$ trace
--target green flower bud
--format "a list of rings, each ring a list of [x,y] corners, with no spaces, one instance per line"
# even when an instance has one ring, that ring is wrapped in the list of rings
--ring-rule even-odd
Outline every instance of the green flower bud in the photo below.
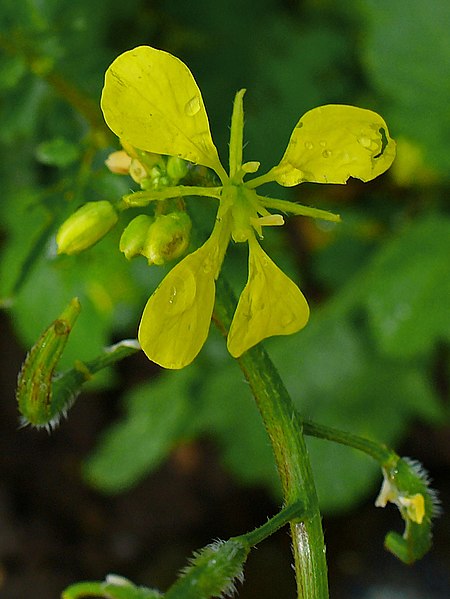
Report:
[[[120,239],[119,245],[120,251],[124,253],[127,259],[130,259],[141,254],[148,235],[149,228],[155,219],[145,214],[141,214],[133,219],[124,230]]]
[[[161,265],[168,261],[175,259],[182,255],[189,245],[190,232],[192,224],[190,218],[186,212],[174,212],[167,215],[161,215],[156,218],[154,223],[150,226],[147,234],[147,238],[141,253],[147,258],[149,265],[154,264]]]
[[[58,255],[63,253],[71,255],[76,254],[90,247],[100,240],[115,224],[118,219],[117,213],[111,204],[107,201],[101,201],[97,202],[88,202],[69,217],[60,227],[56,236],[56,240],[58,247]]]
[[[188,169],[188,165],[186,161],[178,157],[170,156],[167,161],[166,170],[168,175],[172,181],[172,184],[176,184],[181,179],[187,175]]]

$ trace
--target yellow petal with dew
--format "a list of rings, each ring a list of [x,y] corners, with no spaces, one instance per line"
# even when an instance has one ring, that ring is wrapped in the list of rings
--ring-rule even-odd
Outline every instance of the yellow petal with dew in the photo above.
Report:
[[[138,336],[141,347],[150,360],[167,369],[180,369],[191,363],[198,354],[207,338],[215,299],[215,280],[218,274],[226,246],[221,247],[214,233],[206,243],[197,250],[186,257],[170,271],[148,301],[141,319]]]
[[[145,151],[178,157],[214,169],[222,179],[224,172],[211,136],[208,119],[201,93],[188,67],[180,60],[168,53],[146,46],[141,46],[120,55],[107,70],[102,94],[101,105],[106,122],[112,131],[124,142]]]
[[[340,105],[326,105],[308,111],[300,120],[294,129],[282,160],[271,172],[277,182],[284,186],[292,186],[305,181],[309,182],[343,184],[351,177],[367,181],[371,180],[383,173],[390,167],[395,157],[395,141],[390,138],[386,123],[378,114],[372,111],[352,106]]]
[[[278,268],[262,249],[256,239],[252,237],[249,241],[249,274],[248,281],[240,297],[238,304],[230,329],[227,342],[228,350],[233,357],[238,357],[248,349],[268,337],[276,335],[287,335],[297,332],[305,326],[309,318],[309,308],[305,298],[295,283]]]

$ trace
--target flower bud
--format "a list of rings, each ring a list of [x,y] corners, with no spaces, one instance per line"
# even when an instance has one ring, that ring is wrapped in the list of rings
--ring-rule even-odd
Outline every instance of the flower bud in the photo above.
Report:
[[[110,154],[106,160],[105,164],[112,173],[124,175],[129,173],[130,168],[132,159],[125,151],[121,150],[122,151],[116,151]]]
[[[141,253],[147,258],[149,264],[154,264],[161,265],[182,255],[189,245],[191,222],[190,218],[186,212],[174,212],[167,215],[161,215],[156,218],[154,223],[150,225],[145,243]]]
[[[142,164],[138,159],[133,158],[130,164],[129,173],[132,178],[136,183],[140,184],[148,178],[148,174],[145,168]]]
[[[154,220],[155,219],[145,214],[141,214],[130,221],[130,222],[123,232],[119,244],[120,251],[124,253],[127,259],[130,259],[141,254],[146,241],[149,229]]]
[[[172,181],[172,184],[176,184],[181,179],[187,175],[188,169],[188,165],[186,161],[178,157],[170,156],[167,161],[166,170],[168,175]]]
[[[143,190],[161,190],[170,185],[171,185],[171,181],[166,172],[164,168],[160,164],[156,164],[148,171],[148,175],[139,182]]]
[[[69,217],[60,227],[56,236],[56,240],[58,247],[58,255],[63,253],[71,255],[76,254],[90,247],[100,240],[115,224],[118,219],[117,213],[111,204],[107,201],[100,201],[96,202],[88,202]]]

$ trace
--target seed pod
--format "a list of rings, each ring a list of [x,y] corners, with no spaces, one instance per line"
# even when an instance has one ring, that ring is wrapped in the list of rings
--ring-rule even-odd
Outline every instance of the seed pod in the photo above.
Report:
[[[243,582],[243,566],[251,547],[241,539],[235,538],[227,541],[219,541],[207,546],[195,555],[190,564],[182,573],[181,577],[177,581],[164,595],[165,599],[208,599],[212,597],[224,597],[234,594],[236,581]]]
[[[154,223],[149,227],[146,240],[141,253],[147,258],[149,265],[154,264],[161,265],[168,261],[178,258],[184,253],[189,244],[190,232],[192,224],[190,218],[186,212],[174,212],[169,214],[156,217]]]
[[[54,371],[65,347],[70,333],[81,309],[78,298],[74,298],[59,317],[44,331],[36,343],[31,349],[26,358],[19,374],[16,395],[19,409],[24,424],[30,424],[36,427],[52,427],[59,417],[60,413],[67,409],[72,399],[71,394],[59,394],[52,397],[52,387],[54,379]]]
[[[117,213],[111,204],[107,201],[100,201],[96,202],[88,202],[69,217],[60,227],[56,236],[56,240],[58,247],[58,255],[63,253],[71,255],[76,254],[90,247],[100,240],[116,223],[118,219]]]
[[[120,251],[124,253],[127,259],[130,259],[141,254],[146,241],[150,225],[154,222],[154,218],[147,215],[141,214],[130,221],[130,222],[122,233],[119,244]]]

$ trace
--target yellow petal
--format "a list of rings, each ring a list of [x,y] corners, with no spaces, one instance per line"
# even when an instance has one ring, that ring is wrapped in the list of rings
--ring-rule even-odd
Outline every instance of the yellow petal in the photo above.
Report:
[[[141,319],[138,336],[141,347],[149,359],[165,368],[179,369],[191,363],[198,354],[207,338],[215,299],[215,279],[222,260],[216,238],[211,237],[203,246],[185,258],[170,271],[148,301]]]
[[[224,172],[211,136],[208,119],[200,91],[188,67],[180,60],[166,52],[145,46],[141,46],[120,55],[107,70],[102,94],[101,105],[106,122],[112,131],[127,144],[148,152],[181,157],[186,160],[212,168],[221,176]]]
[[[424,497],[421,493],[414,494],[416,495],[406,497],[400,496],[399,501],[400,506],[406,507],[407,515],[409,519],[416,523],[421,524],[425,515],[425,502]]]
[[[300,119],[293,132],[282,160],[272,171],[278,183],[285,186],[292,186],[305,181],[323,183],[346,183],[350,177],[368,181],[380,175],[390,167],[395,157],[395,142],[391,139],[385,121],[377,114],[369,110],[343,105],[326,105],[309,111]]]
[[[267,337],[275,335],[288,335],[296,332],[305,326],[309,317],[309,308],[305,298],[294,282],[290,279],[276,266],[253,238],[249,242],[250,251],[249,260],[249,274],[248,281],[242,293],[229,331],[227,344],[230,354],[234,357],[238,357],[248,349]]]

